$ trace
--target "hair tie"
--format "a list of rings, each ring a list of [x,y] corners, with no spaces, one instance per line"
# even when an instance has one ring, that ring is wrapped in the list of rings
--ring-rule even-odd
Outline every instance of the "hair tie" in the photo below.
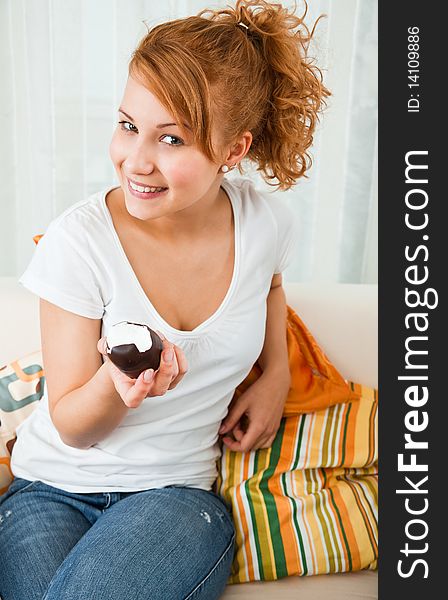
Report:
[[[244,27],[247,30],[249,30],[249,27],[245,24],[241,22],[240,23],[239,21],[238,26]]]

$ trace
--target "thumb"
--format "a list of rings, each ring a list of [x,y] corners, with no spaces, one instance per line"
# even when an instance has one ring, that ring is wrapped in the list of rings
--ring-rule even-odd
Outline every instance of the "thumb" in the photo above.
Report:
[[[233,429],[234,427],[239,421],[241,417],[244,413],[246,411],[247,407],[245,402],[239,402],[231,407],[228,414],[222,423],[218,433],[221,434],[225,433]]]
[[[104,356],[104,357],[109,358],[107,354],[106,341],[106,337],[103,337],[99,339],[97,343],[97,348],[98,352]]]

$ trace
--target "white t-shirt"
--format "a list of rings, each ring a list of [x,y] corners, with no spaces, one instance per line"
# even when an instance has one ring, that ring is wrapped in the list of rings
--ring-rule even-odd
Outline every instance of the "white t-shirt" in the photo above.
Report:
[[[114,186],[97,193],[67,209],[51,223],[35,250],[32,260],[19,281],[25,287],[44,299],[64,309],[85,317],[102,320],[101,336],[106,335],[113,324],[125,320],[145,324],[159,330],[185,353],[189,368],[181,382],[163,396],[146,398],[138,409],[130,409],[120,425],[103,440],[86,449],[76,449],[63,443],[50,417],[46,390],[38,408],[18,427],[18,437],[12,453],[12,471],[16,476],[41,481],[70,492],[133,491],[175,485],[189,486],[210,490],[217,475],[216,460],[219,455],[218,430],[236,388],[245,378],[258,358],[264,345],[266,317],[266,302],[273,274],[282,272],[291,260],[296,238],[296,224],[293,213],[283,201],[256,190],[250,179],[223,180],[222,186],[231,200],[235,226],[235,260],[232,281],[223,302],[214,314],[192,331],[180,331],[170,326],[157,312],[144,292],[124,252],[105,201],[106,195]],[[64,347],[69,370],[70,339]]]

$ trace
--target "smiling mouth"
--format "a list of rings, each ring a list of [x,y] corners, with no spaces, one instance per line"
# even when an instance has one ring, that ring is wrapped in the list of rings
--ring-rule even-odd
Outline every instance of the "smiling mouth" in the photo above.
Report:
[[[128,177],[128,188],[131,194],[141,199],[151,199],[157,197],[166,192],[169,188],[163,187],[143,186],[137,185],[130,181]]]
[[[134,191],[137,191],[142,193],[145,192],[158,192],[167,189],[166,187],[160,186],[143,186],[145,185],[135,183],[135,182],[128,178],[129,183],[131,187]]]

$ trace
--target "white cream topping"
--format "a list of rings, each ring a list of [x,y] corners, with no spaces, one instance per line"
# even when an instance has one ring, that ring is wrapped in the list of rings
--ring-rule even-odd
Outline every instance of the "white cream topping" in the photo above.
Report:
[[[140,353],[149,350],[152,346],[152,340],[150,332],[145,326],[129,323],[124,321],[116,324],[111,327],[107,336],[107,344],[109,348],[108,353],[111,353],[111,349],[116,346],[128,344],[135,344]]]

